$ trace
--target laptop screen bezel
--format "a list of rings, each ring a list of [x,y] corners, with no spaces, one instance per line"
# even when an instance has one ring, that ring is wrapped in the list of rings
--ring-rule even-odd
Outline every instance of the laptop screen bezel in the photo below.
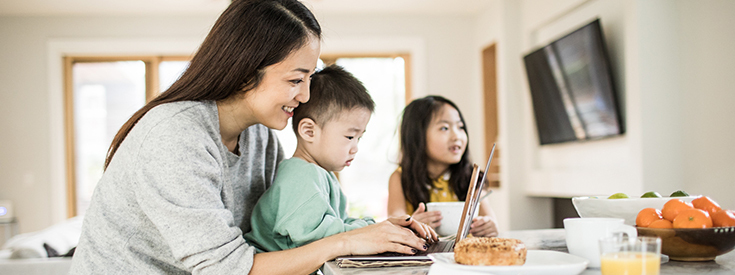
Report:
[[[471,222],[478,207],[480,196],[484,187],[484,183],[486,179],[490,165],[492,161],[495,149],[495,145],[494,143],[487,161],[486,167],[481,180],[478,181],[479,173],[477,164],[473,164],[473,170],[470,184],[466,198],[466,201],[471,203],[465,203],[462,217],[456,239],[457,242],[465,238],[469,234]]]
[[[457,234],[455,238],[456,242],[458,242],[466,237],[469,233],[472,216],[468,214],[472,212],[472,208],[476,206],[474,198],[475,190],[477,185],[479,174],[479,168],[477,164],[473,164],[473,171],[471,177],[470,186],[469,186],[460,223]]]

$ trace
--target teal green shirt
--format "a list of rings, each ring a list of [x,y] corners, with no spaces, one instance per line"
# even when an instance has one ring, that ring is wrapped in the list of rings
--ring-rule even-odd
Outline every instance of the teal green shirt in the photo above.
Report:
[[[361,219],[349,218],[346,213],[347,201],[334,174],[315,164],[309,163],[302,159],[294,157],[283,161],[279,164],[275,180],[273,184],[258,201],[251,216],[251,231],[245,235],[246,240],[251,244],[264,251],[277,251],[301,246],[328,236],[366,226],[373,223],[373,219]]]

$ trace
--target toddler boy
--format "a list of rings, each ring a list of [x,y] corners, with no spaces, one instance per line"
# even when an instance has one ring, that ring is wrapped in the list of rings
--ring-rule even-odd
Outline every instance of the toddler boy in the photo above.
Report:
[[[358,219],[346,217],[346,198],[342,192],[338,181],[334,173],[351,164],[358,150],[357,145],[364,132],[374,108],[374,102],[361,82],[348,72],[336,65],[331,65],[312,75],[310,99],[307,103],[300,104],[294,111],[292,123],[297,139],[297,147],[292,158],[282,161],[279,165],[274,183],[260,198],[253,211],[251,219],[252,231],[245,235],[246,241],[264,251],[275,251],[298,247],[331,235],[363,227],[373,223],[373,219]]]

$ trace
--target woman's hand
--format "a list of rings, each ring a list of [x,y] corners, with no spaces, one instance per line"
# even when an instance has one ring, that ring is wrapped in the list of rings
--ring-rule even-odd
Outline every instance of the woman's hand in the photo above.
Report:
[[[346,250],[344,255],[367,255],[385,252],[396,252],[406,254],[414,254],[420,250],[425,251],[428,246],[425,239],[419,238],[408,226],[414,229],[416,225],[410,226],[417,223],[410,219],[407,222],[405,216],[402,222],[398,221],[401,218],[395,218],[361,228],[349,231],[336,235],[342,238]]]
[[[401,216],[388,218],[388,221],[396,225],[405,227],[409,228],[414,231],[417,235],[425,240],[430,243],[438,241],[438,235],[433,228],[424,223],[420,222],[416,220],[412,217],[407,215]]]
[[[340,256],[351,255],[369,255],[387,252],[396,252],[410,255],[420,251],[425,251],[428,247],[426,240],[419,237],[411,229],[422,228],[436,235],[427,225],[418,223],[406,215],[405,217],[393,218],[379,223],[333,235],[296,248],[272,252],[260,253],[255,254],[250,274],[300,274],[309,273],[316,270],[325,262]],[[283,259],[289,259],[289,264],[283,264]]]
[[[430,226],[431,228],[435,229],[441,224],[442,216],[440,211],[426,211],[426,207],[423,202],[418,205],[416,210],[412,216],[414,220],[421,222]]]
[[[498,234],[498,230],[495,221],[491,217],[487,216],[478,216],[473,219],[470,229],[470,233],[474,236],[479,237],[496,237]]]

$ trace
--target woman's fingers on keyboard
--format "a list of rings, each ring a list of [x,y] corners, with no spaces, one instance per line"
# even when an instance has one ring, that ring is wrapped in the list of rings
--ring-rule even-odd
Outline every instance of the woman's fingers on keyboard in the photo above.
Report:
[[[428,246],[426,241],[423,237],[418,237],[412,230],[404,227],[400,229],[401,233],[389,236],[389,240],[392,242],[397,243],[414,248],[418,250],[424,251]]]
[[[432,227],[424,223],[412,218],[409,222],[411,222],[406,226],[413,230],[416,234],[418,236],[423,239],[427,240],[429,242],[433,242],[438,240],[438,236]]]
[[[383,228],[388,232],[382,236],[387,236],[386,241],[414,248],[415,249],[423,251],[427,243],[425,237],[425,224],[416,221],[411,217],[407,218],[403,217],[393,217],[388,219],[388,223],[383,224],[387,227]],[[406,253],[404,250],[394,252]],[[424,236],[416,236],[420,234],[424,234]]]
[[[438,237],[436,232],[429,225],[422,223],[417,222],[421,230],[417,230],[417,235],[421,238],[425,239],[427,242],[432,243],[438,240]]]

